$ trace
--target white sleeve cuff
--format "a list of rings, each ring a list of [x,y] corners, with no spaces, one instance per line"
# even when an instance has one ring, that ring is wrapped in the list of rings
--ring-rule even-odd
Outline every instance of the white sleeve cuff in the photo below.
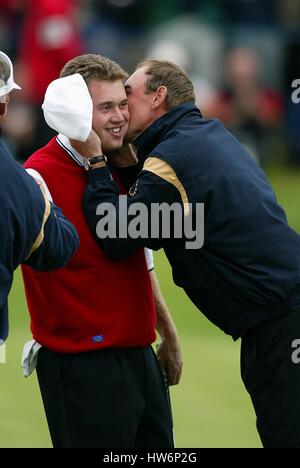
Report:
[[[149,272],[150,271],[154,269],[154,264],[153,251],[150,249],[146,248],[144,249],[146,261]]]

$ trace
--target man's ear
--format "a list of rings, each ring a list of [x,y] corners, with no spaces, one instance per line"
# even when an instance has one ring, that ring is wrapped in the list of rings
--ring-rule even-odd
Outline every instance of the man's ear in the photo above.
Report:
[[[0,102],[0,116],[3,117],[5,116],[7,109],[7,103],[5,102]]]
[[[159,86],[155,92],[155,94],[154,98],[152,102],[152,108],[155,109],[156,109],[162,106],[165,107],[165,103],[167,95],[167,87],[165,86]]]

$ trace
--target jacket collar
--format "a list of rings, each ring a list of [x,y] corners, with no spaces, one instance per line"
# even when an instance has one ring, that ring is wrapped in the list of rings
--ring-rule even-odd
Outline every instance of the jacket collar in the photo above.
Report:
[[[80,166],[84,167],[84,157],[79,154],[72,146],[69,140],[69,138],[64,135],[60,133],[56,138],[57,143],[61,146],[74,161]]]
[[[188,115],[198,116],[202,117],[200,110],[192,103],[187,103],[176,106],[156,120],[137,136],[132,142],[136,149],[140,162],[143,162],[151,151],[162,141],[169,130],[176,126],[179,120]]]

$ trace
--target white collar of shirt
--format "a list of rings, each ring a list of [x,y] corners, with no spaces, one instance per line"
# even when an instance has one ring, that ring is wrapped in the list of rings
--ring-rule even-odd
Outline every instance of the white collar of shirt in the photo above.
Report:
[[[72,146],[68,137],[60,133],[57,137],[56,140],[59,145],[63,148],[76,163],[81,166],[84,167],[84,157],[79,154]]]

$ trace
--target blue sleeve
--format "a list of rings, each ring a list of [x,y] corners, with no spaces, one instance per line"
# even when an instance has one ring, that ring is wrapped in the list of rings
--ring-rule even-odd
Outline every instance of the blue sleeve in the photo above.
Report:
[[[118,175],[126,190],[128,191],[130,188],[136,181],[142,168],[137,164],[135,165],[122,168],[116,167],[112,167],[112,171],[113,169]]]
[[[96,241],[110,258],[116,260],[126,258],[141,248],[146,247],[157,250],[163,246],[164,241],[161,229],[152,229],[154,224],[157,220],[151,216],[151,206],[155,203],[165,203],[170,205],[175,202],[181,203],[179,192],[170,184],[163,179],[148,171],[142,171],[136,182],[130,190],[128,196],[120,195],[118,187],[112,179],[108,167],[90,170],[88,174],[88,184],[83,195],[83,207],[86,219],[92,234]],[[130,227],[134,221],[135,210],[140,207],[146,213],[143,219],[148,227],[147,232],[137,238],[130,234]],[[106,221],[108,231],[106,237],[104,230]],[[110,220],[112,224],[109,226]]]
[[[65,266],[74,254],[79,246],[79,238],[76,230],[73,224],[65,218],[61,210],[52,203],[50,214],[44,226],[44,237],[42,242],[38,248],[23,262],[33,268],[42,271],[53,270]]]

